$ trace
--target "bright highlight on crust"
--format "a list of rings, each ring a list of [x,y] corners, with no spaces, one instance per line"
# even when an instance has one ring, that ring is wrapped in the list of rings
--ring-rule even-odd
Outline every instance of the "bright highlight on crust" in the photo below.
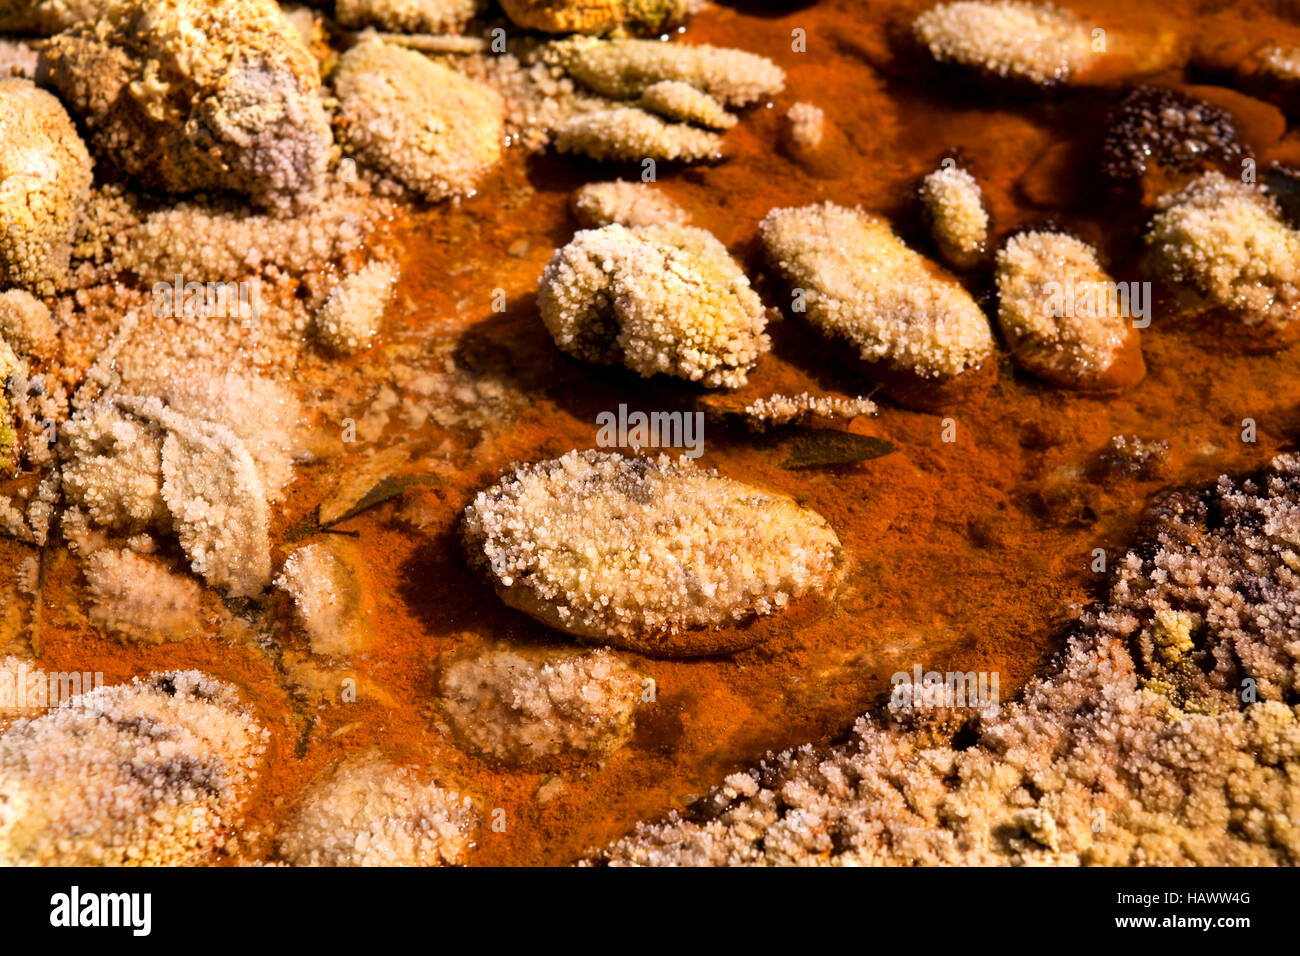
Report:
[[[1258,189],[1209,171],[1180,191],[1162,198],[1146,234],[1147,270],[1174,286],[1190,292],[1211,308],[1220,308],[1248,328],[1257,329],[1256,340],[1263,345],[1271,339],[1290,341],[1300,330],[1300,233],[1281,222],[1274,200]]]

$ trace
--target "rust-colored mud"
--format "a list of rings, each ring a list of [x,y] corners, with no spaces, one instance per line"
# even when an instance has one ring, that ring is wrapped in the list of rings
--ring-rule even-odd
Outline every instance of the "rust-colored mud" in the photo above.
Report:
[[[400,297],[414,305],[389,333],[433,329],[456,340],[460,366],[507,380],[530,400],[513,418],[472,445],[462,432],[431,425],[402,437],[442,449],[441,485],[414,490],[338,526],[357,537],[376,602],[374,650],[355,663],[355,675],[378,686],[382,700],[294,704],[276,664],[235,627],[177,644],[141,648],[98,636],[63,608],[81,599],[77,562],[58,547],[48,554],[41,660],[53,669],[102,670],[110,683],[159,668],[194,666],[240,685],[276,737],[270,772],[251,808],[249,837],[255,850],[307,780],[341,755],[376,743],[401,756],[440,763],[466,778],[487,809],[505,809],[505,831],[483,831],[474,864],[559,864],[687,801],[766,752],[838,734],[887,691],[890,674],[913,668],[1000,672],[1002,696],[1010,696],[1053,650],[1058,624],[1093,595],[1093,548],[1119,555],[1147,498],[1161,488],[1258,466],[1288,444],[1300,422],[1295,393],[1300,351],[1253,357],[1219,349],[1213,335],[1188,328],[1171,304],[1159,299],[1142,341],[1149,372],[1139,387],[1118,397],[1089,398],[1041,385],[1003,365],[999,381],[981,404],[940,414],[908,413],[886,403],[871,430],[895,443],[894,453],[853,467],[794,471],[781,468],[782,455],[743,431],[710,421],[702,463],[739,479],[793,495],[825,515],[850,554],[847,576],[828,613],[805,609],[763,624],[773,635],[759,647],[720,659],[635,661],[656,680],[658,700],[643,710],[634,742],[601,762],[562,765],[564,790],[542,806],[534,795],[548,773],[497,768],[465,754],[437,726],[433,696],[439,660],[479,640],[565,641],[502,604],[462,562],[455,522],[466,501],[514,459],[539,459],[595,445],[596,414],[625,403],[642,409],[690,408],[700,394],[688,385],[581,366],[553,348],[536,313],[535,281],[550,255],[576,228],[566,208],[571,189],[585,181],[639,172],[549,156],[525,160],[516,154],[472,201],[416,213],[402,231],[406,270]],[[687,40],[739,46],[772,57],[789,72],[789,90],[776,104],[756,107],[727,137],[728,161],[709,168],[660,169],[660,187],[761,274],[756,224],[771,207],[828,199],[889,214],[914,238],[910,197],[920,176],[956,147],[981,178],[999,234],[1048,215],[1101,244],[1120,279],[1137,277],[1128,230],[1140,213],[1097,221],[1095,208],[1073,202],[1069,167],[1036,189],[1060,196],[1055,211],[1028,204],[1016,184],[1044,151],[1058,143],[1085,144],[1116,89],[1037,105],[979,100],[969,89],[890,76],[897,54],[887,38],[911,6],[842,1],[795,9],[793,4],[719,5],[690,25]],[[871,391],[789,316],[774,328],[775,347],[753,376],[752,394],[817,387],[855,395]],[[811,176],[779,151],[781,116],[796,99],[820,105],[848,141],[842,179]],[[1108,439],[1121,433],[1169,442],[1168,465],[1157,479],[1111,477],[1093,466]],[[1160,14],[1123,1],[1075,9],[1119,28],[1134,24],[1192,34],[1194,4],[1164,5]],[[348,457],[302,471],[280,521],[285,533],[313,511]],[[761,277],[757,284],[769,305],[780,305],[783,290]],[[1281,35],[1274,22],[1255,19],[1249,35]],[[791,30],[807,30],[807,53],[791,52]],[[25,549],[0,544],[0,563],[11,566]],[[1257,442],[1241,441],[1243,418],[1257,422]],[[305,651],[304,639],[285,628],[286,648]],[[955,419],[956,442],[942,441],[944,417]],[[504,289],[508,309],[492,311],[495,289]],[[418,509],[423,531],[398,516]],[[337,424],[318,420],[326,439]]]

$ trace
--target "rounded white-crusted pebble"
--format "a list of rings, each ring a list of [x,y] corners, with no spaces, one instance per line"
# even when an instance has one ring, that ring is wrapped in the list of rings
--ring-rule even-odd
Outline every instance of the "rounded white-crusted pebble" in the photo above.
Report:
[[[380,329],[384,313],[393,296],[396,274],[394,268],[386,262],[377,261],[369,264],[356,273],[345,278],[333,288],[316,314],[315,321],[317,338],[330,350],[340,354],[354,354],[368,347]]]
[[[467,506],[464,521],[465,547],[470,564],[482,570],[504,602],[566,633],[654,655],[687,656],[735,650],[761,639],[752,629],[710,630],[777,611],[805,595],[828,587],[836,574],[841,543],[823,517],[786,496],[765,491],[693,466],[687,459],[629,457],[592,451],[573,451],[560,458],[517,467]]]
[[[605,648],[588,651],[530,651],[499,648],[458,660],[447,667],[440,679],[441,706],[459,740],[478,753],[512,765],[534,764],[559,756],[608,754],[625,744],[635,728],[635,712],[645,677]]]
[[[741,386],[758,357],[770,348],[764,307],[741,269],[718,240],[705,230],[684,226],[658,226],[633,229],[614,225],[580,232],[553,257],[540,278],[538,299],[541,316],[558,347],[584,361],[604,363],[620,362],[640,375],[667,374],[715,387]]]
[[[998,318],[1013,358],[1025,369],[1047,381],[1070,388],[1110,391],[1133,386],[1145,375],[1145,366],[1130,312],[1123,307],[1118,286],[1098,262],[1094,248],[1081,240],[1061,233],[1034,231],[1013,236],[998,253],[995,272],[999,298]]]

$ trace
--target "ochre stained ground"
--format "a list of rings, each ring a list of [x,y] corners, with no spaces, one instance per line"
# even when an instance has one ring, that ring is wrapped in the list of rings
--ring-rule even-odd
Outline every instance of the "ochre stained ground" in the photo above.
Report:
[[[270,768],[250,806],[247,839],[256,851],[306,782],[341,755],[378,744],[399,757],[442,766],[506,819],[504,832],[483,831],[472,864],[559,864],[677,807],[772,750],[834,737],[886,695],[890,674],[921,664],[926,670],[997,671],[1006,699],[1050,657],[1073,610],[1095,597],[1092,549],[1120,555],[1150,497],[1161,489],[1259,465],[1289,445],[1300,419],[1295,393],[1300,350],[1250,356],[1219,348],[1212,331],[1198,330],[1161,294],[1142,342],[1149,373],[1139,387],[1118,397],[1091,398],[1044,386],[1002,363],[1000,380],[984,402],[938,414],[906,412],[885,402],[870,430],[895,444],[893,454],[850,467],[787,471],[781,452],[733,426],[709,421],[702,464],[747,482],[793,495],[827,517],[849,553],[847,577],[828,607],[803,608],[763,623],[767,641],[728,658],[632,661],[656,680],[657,701],[643,709],[634,741],[601,762],[570,761],[548,771],[503,769],[466,754],[437,728],[434,699],[438,662],[483,639],[567,643],[504,605],[464,566],[455,525],[460,508],[513,460],[536,460],[595,445],[596,415],[624,403],[646,410],[691,408],[700,393],[686,384],[584,366],[558,353],[543,330],[535,304],[536,279],[551,254],[576,229],[566,203],[577,184],[639,171],[550,156],[513,156],[472,200],[415,213],[397,232],[405,248],[404,310],[389,336],[413,330],[454,338],[460,366],[504,379],[528,398],[513,418],[476,439],[435,425],[398,437],[452,450],[437,487],[417,489],[340,525],[361,548],[374,601],[375,646],[350,672],[379,686],[388,699],[319,706],[293,703],[274,658],[234,631],[156,647],[127,645],[61,621],[60,605],[80,598],[77,563],[59,546],[47,552],[42,662],[53,670],[102,670],[110,683],[160,668],[197,667],[238,684],[274,734]],[[1131,230],[1141,211],[1089,201],[1068,172],[1032,174],[1058,208],[1033,207],[1017,185],[1045,149],[1066,142],[1069,157],[1085,162],[1113,88],[1037,102],[983,100],[964,83],[917,80],[896,67],[893,31],[923,5],[845,3],[720,5],[690,24],[685,40],[737,46],[771,57],[788,71],[789,88],[774,104],[755,106],[726,138],[727,161],[712,166],[660,169],[659,186],[743,260],[769,305],[782,305],[784,291],[766,278],[755,240],[758,222],[770,208],[827,199],[882,212],[921,247],[912,200],[917,179],[957,148],[983,183],[998,233],[1049,218],[1099,243],[1119,278],[1138,277]],[[763,359],[746,394],[813,386],[852,396],[872,391],[789,316],[774,326],[775,352]],[[819,104],[846,139],[841,179],[810,176],[777,149],[782,115],[797,99]],[[1150,480],[1104,478],[1089,469],[1111,436],[1125,434],[1169,442],[1165,473]],[[1126,27],[1160,33],[1195,30],[1190,6],[1108,2],[1076,10],[1107,24],[1116,43]],[[296,523],[311,513],[335,479],[329,468],[304,468],[279,519],[281,561]],[[563,777],[563,791],[541,806],[534,794],[554,771]],[[1238,11],[1241,30],[1265,36],[1276,24]],[[404,506],[424,512],[424,533],[395,518]],[[956,442],[940,440],[944,415],[956,420]],[[1257,422],[1257,442],[1241,442],[1242,419]],[[806,30],[807,52],[790,49],[793,29]],[[507,311],[490,308],[495,289],[505,290]],[[286,627],[286,647],[304,643]],[[316,420],[327,436],[338,423]]]

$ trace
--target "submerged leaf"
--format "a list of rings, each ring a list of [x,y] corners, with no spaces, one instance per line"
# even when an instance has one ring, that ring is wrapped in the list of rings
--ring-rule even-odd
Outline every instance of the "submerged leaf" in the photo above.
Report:
[[[375,485],[351,507],[336,518],[325,522],[322,514],[321,528],[325,529],[345,521],[368,509],[392,499],[411,487],[433,487],[443,483],[437,476],[426,474],[385,477]]]
[[[852,464],[884,456],[892,452],[895,448],[889,441],[876,437],[829,429],[808,430],[798,429],[788,441],[783,442],[787,456],[780,466],[787,469],[794,469]]]

